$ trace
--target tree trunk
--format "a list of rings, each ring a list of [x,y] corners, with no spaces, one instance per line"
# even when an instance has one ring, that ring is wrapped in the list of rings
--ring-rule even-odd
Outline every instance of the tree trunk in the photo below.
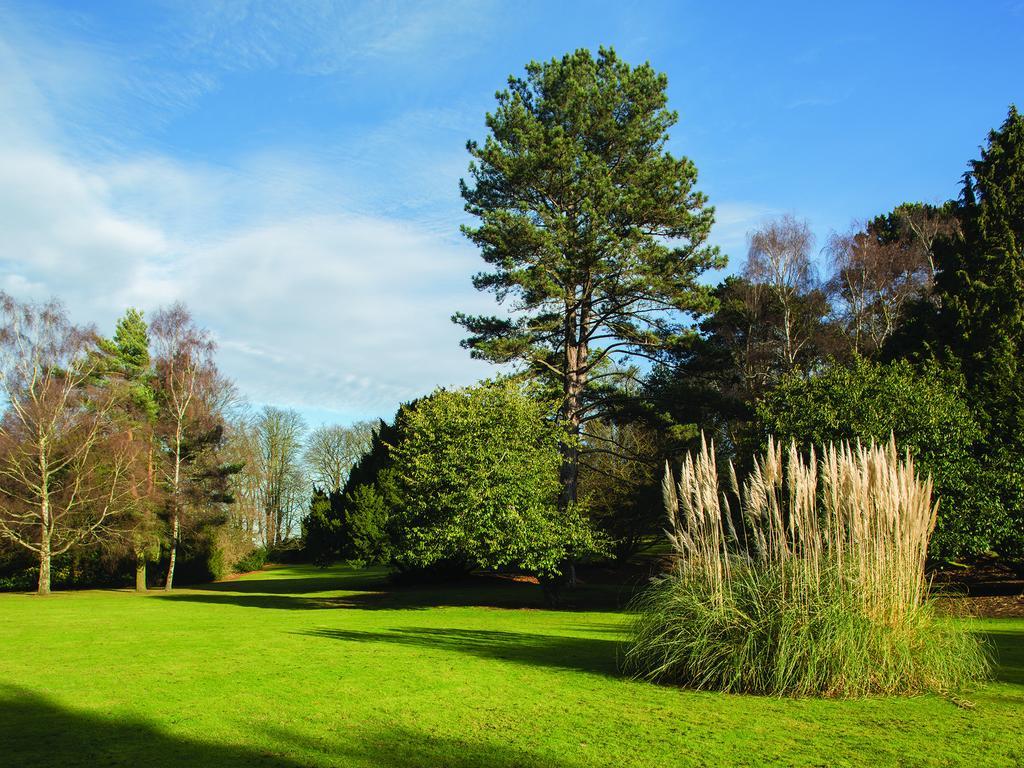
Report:
[[[562,422],[573,439],[580,437],[582,418],[582,396],[584,384],[584,375],[577,369],[585,363],[586,349],[579,346],[567,347],[567,367],[563,391],[564,397]],[[562,463],[560,472],[561,490],[559,505],[563,510],[576,502],[578,494],[579,461],[580,453],[579,446],[575,444],[568,444],[562,446]]]
[[[172,522],[171,546],[170,550],[168,570],[164,590],[170,592],[173,587],[173,579],[176,560],[176,553],[179,531],[179,518],[175,512]]]
[[[136,591],[142,592],[147,591],[147,569],[145,552],[140,551],[136,551],[136,583],[135,587]]]
[[[795,368],[795,353],[793,348],[791,310],[784,297],[783,300],[784,309],[783,314],[784,336],[784,356],[788,371],[792,372]]]
[[[582,328],[578,331],[576,314],[571,312],[567,315],[565,327],[565,376],[563,384],[564,400],[563,404],[562,421],[574,441],[580,437],[583,412],[583,391],[586,381],[585,367],[588,361],[588,348],[581,329],[586,327],[587,317],[585,313],[581,316]],[[578,445],[574,442],[562,446],[562,461],[560,471],[561,488],[559,502],[560,509],[564,511],[577,502],[580,450]],[[571,559],[563,565],[566,582],[569,587],[576,587],[575,565]],[[557,601],[557,591],[553,593]]]
[[[51,527],[49,501],[49,478],[48,457],[45,441],[41,441],[38,460],[41,480],[40,497],[40,530],[39,571],[37,589],[38,595],[46,595],[50,594],[51,572]]]
[[[562,450],[562,462],[560,471],[561,491],[559,506],[562,510],[566,509],[577,500],[578,490],[579,460],[579,448],[574,445],[563,445]],[[578,425],[574,428],[568,420],[570,432],[574,435],[578,434]]]
[[[179,518],[179,499],[181,476],[181,454],[182,434],[181,419],[179,418],[178,426],[176,431],[175,438],[174,471],[172,484],[173,502],[173,511],[170,551],[168,569],[164,590],[168,592],[172,590],[180,523]]]
[[[37,590],[37,594],[42,595],[46,595],[50,594],[51,578],[51,557],[49,537],[45,531],[41,543],[39,573]]]

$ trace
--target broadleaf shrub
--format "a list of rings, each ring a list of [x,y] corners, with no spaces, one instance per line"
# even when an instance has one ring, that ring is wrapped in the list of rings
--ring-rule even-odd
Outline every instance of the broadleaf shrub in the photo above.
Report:
[[[579,505],[559,509],[561,448],[570,437],[553,418],[553,405],[516,381],[506,380],[453,390],[440,389],[400,408],[392,425],[380,424],[367,454],[355,466],[342,493],[316,492],[302,526],[306,552],[319,565],[335,560],[388,565],[405,581],[435,580],[465,574],[474,569],[514,569],[537,575],[550,588],[562,577],[567,563],[596,554],[606,554],[606,544]]]
[[[516,568],[532,573],[549,583],[561,577],[565,563],[603,550],[603,543],[578,506],[559,509],[561,446],[570,437],[551,418],[552,406],[511,380],[450,391],[440,389],[399,414],[400,440],[392,449],[396,501],[389,524],[394,533],[393,562],[400,568],[429,568],[449,561],[477,568]]]
[[[978,461],[982,432],[969,404],[962,376],[933,364],[917,368],[904,361],[881,365],[859,358],[848,365],[833,363],[809,377],[791,376],[756,404],[756,414],[763,438],[772,435],[784,442],[795,440],[802,448],[842,441],[883,442],[894,436],[898,449],[910,451],[916,466],[933,478],[935,492],[941,502],[936,530],[931,542],[930,556],[939,560],[981,554],[995,546],[1002,512],[994,490],[993,463]]]
[[[268,560],[268,553],[266,547],[259,546],[254,548],[246,555],[237,561],[234,565],[234,572],[243,573],[260,570],[265,565]]]

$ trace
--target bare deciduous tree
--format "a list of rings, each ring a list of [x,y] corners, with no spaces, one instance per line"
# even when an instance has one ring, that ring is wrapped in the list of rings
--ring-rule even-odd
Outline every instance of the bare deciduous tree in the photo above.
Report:
[[[935,244],[940,239],[952,236],[960,232],[960,223],[948,205],[944,206],[936,206],[925,204],[903,204],[893,212],[903,231],[903,239],[913,247],[919,248],[923,257],[927,262],[927,271],[929,284],[934,282],[936,269],[935,262]]]
[[[854,225],[848,234],[832,234],[827,247],[833,266],[833,276],[830,281],[831,293],[839,299],[839,314],[845,325],[855,352],[872,352],[881,348],[899,325],[909,302],[928,293],[934,273],[929,249],[915,240],[885,238],[870,225]]]
[[[241,470],[232,478],[232,491],[235,501],[230,512],[235,522],[248,536],[254,545],[263,542],[263,514],[261,506],[260,479],[254,468],[259,464],[257,440],[255,434],[254,420],[251,413],[243,412],[230,423],[230,435],[227,447],[227,457],[229,461],[241,466]]]
[[[305,459],[311,473],[313,482],[327,492],[340,491],[347,479],[352,466],[369,450],[375,427],[374,421],[355,422],[350,426],[333,425],[316,428],[309,436],[305,453]]]
[[[91,384],[98,358],[89,354],[95,345],[95,333],[72,325],[60,305],[54,302],[40,305],[23,304],[0,292],[0,387],[7,406],[0,425],[0,536],[35,554],[39,559],[38,594],[50,592],[51,558],[98,539],[132,506],[135,494],[135,443],[108,417],[114,402],[111,393]]]
[[[267,406],[253,416],[241,420],[236,426],[232,441],[232,451],[244,467],[235,480],[234,487],[243,507],[238,512],[245,518],[243,524],[256,540],[267,546],[278,544],[293,532],[299,511],[309,502],[310,487],[302,460],[305,424],[298,412]]]
[[[266,545],[278,544],[282,539],[282,533],[288,533],[285,524],[289,523],[297,505],[305,501],[308,490],[301,465],[302,443],[306,427],[300,415],[295,411],[265,406],[256,420],[257,464],[254,468],[260,479],[260,493],[264,515],[264,535]]]
[[[155,313],[150,326],[156,375],[154,385],[160,404],[158,430],[165,447],[167,459],[164,466],[169,512],[170,532],[169,539],[170,555],[164,590],[172,590],[178,545],[183,518],[188,512],[188,496],[184,474],[190,438],[215,427],[216,397],[223,388],[213,361],[214,344],[207,332],[197,326],[186,307],[179,303]]]
[[[801,351],[813,334],[813,329],[803,322],[804,314],[800,310],[801,299],[816,288],[816,276],[810,257],[814,242],[814,238],[806,221],[799,221],[789,214],[764,225],[750,234],[747,258],[743,272],[752,285],[767,292],[778,305],[780,316],[779,332],[782,363],[786,370],[794,370]]]

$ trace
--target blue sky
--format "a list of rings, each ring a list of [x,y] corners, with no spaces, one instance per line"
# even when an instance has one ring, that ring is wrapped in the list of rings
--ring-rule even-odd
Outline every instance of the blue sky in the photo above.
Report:
[[[391,415],[398,403],[441,385],[465,384],[490,373],[457,345],[461,333],[447,320],[454,310],[485,311],[493,305],[468,283],[480,260],[457,232],[465,218],[456,186],[466,167],[465,140],[483,137],[483,117],[506,78],[532,59],[546,59],[580,47],[614,46],[628,62],[648,61],[668,75],[670,104],[681,114],[670,147],[696,161],[702,188],[719,211],[713,237],[737,264],[744,256],[745,233],[767,217],[788,212],[809,220],[821,246],[830,232],[909,200],[940,201],[957,195],[960,176],[989,129],[1001,122],[1011,101],[1024,106],[1024,2],[774,3],[367,2],[25,3],[0,0],[0,287],[23,299],[59,295],[79,322],[95,321],[104,332],[129,304],[149,310],[179,298],[217,335],[222,365],[252,402],[297,407],[312,423]]]

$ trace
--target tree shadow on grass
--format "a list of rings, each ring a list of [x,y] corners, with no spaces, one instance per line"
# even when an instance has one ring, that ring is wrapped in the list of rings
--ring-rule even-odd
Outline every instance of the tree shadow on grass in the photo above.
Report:
[[[618,641],[602,638],[549,635],[488,630],[409,627],[377,632],[322,628],[304,631],[299,634],[351,642],[374,643],[387,643],[463,653],[483,658],[543,667],[574,670],[608,676],[618,676]]]
[[[1024,631],[1002,630],[994,629],[981,633],[994,647],[997,668],[993,671],[996,681],[1024,686]]]
[[[298,610],[315,609],[404,610],[444,607],[484,607],[508,609],[550,609],[540,587],[533,584],[497,578],[491,575],[477,575],[449,583],[416,585],[392,585],[382,572],[353,572],[322,576],[269,578],[220,582],[156,596],[162,600],[216,604],[232,604],[244,607]],[[598,611],[618,609],[627,602],[633,590],[629,587],[597,584],[583,586],[565,592],[557,608],[566,611]],[[329,592],[344,592],[340,596]]]
[[[308,569],[303,575],[293,576],[294,570],[290,569],[283,571],[283,575],[279,576],[272,570],[261,573],[255,577],[234,579],[190,586],[190,590],[215,593],[264,594],[298,595],[321,592],[346,590],[355,591],[379,589],[387,584],[387,572],[384,568],[358,570],[332,568],[321,570]]]
[[[271,737],[270,744],[257,746],[219,744],[188,739],[168,733],[149,721],[70,710],[38,693],[15,686],[0,685],[0,764],[29,768],[115,766],[163,765],[224,768],[249,768],[268,765],[280,768],[309,768],[316,765],[373,766],[377,768],[422,767],[477,768],[481,766],[573,768],[577,765],[502,744],[427,734],[403,727],[349,731],[345,741],[312,741],[307,737],[278,729],[261,733]]]
[[[357,607],[352,600],[352,596],[304,595],[244,593],[189,591],[177,591],[169,594],[160,594],[156,599],[171,602],[201,603],[213,605],[233,605],[242,607],[283,610],[306,610],[343,609]]]

